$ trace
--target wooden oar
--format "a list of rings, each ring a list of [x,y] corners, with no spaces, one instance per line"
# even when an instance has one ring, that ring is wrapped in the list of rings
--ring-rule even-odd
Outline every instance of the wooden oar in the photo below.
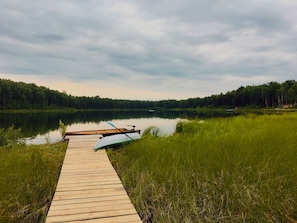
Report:
[[[115,128],[122,133],[123,133],[129,138],[134,141],[135,141],[135,140],[124,132],[123,132],[112,123],[109,121],[107,121],[108,124]]]

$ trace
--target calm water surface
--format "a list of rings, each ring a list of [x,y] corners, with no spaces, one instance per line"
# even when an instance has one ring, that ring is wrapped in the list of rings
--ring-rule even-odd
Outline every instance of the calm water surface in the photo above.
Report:
[[[160,135],[168,135],[172,134],[175,130],[176,123],[182,119],[178,118],[174,119],[156,118],[132,118],[130,119],[121,119],[109,120],[118,128],[125,128],[130,129],[131,127],[127,125],[135,125],[137,129],[141,129],[141,134],[147,128],[153,126],[158,127],[161,131]],[[98,123],[93,122],[83,123],[78,123],[67,125],[67,131],[93,130],[104,129],[115,129],[105,121]],[[43,134],[39,134],[31,139],[27,137],[27,144],[43,144],[48,141],[52,143],[61,140],[61,136],[58,130],[53,130]]]
[[[126,125],[134,125],[143,132],[147,128],[154,126],[160,129],[160,135],[170,135],[175,131],[175,127],[178,121],[196,118],[202,119],[221,116],[229,116],[231,114],[214,112],[206,112],[200,113],[196,111],[162,111],[157,111],[153,112],[145,111],[107,111],[61,112],[53,112],[16,113],[18,114],[10,113],[0,113],[0,128],[9,128],[12,124],[17,128],[21,128],[23,134],[29,144],[42,144],[48,142],[52,143],[61,140],[61,136],[58,130],[59,128],[59,120],[62,120],[66,126],[68,131],[94,130],[103,129],[112,129],[113,127],[106,122],[111,121],[117,128],[131,128]]]

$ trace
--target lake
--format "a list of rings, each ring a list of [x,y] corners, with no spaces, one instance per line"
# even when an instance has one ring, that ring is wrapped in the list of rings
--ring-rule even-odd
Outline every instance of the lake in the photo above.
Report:
[[[147,128],[154,126],[160,129],[160,135],[171,135],[175,130],[176,123],[181,120],[187,120],[197,118],[202,119],[221,116],[227,116],[234,115],[224,112],[214,111],[200,112],[193,110],[166,111],[166,110],[151,112],[145,110],[137,111],[112,111],[90,111],[68,112],[43,112],[21,113],[0,113],[0,128],[8,128],[13,124],[17,128],[21,128],[23,134],[28,144],[43,144],[47,142],[53,143],[61,140],[61,136],[58,130],[59,126],[59,120],[62,120],[66,126],[68,131],[92,130],[101,129],[109,129],[113,127],[108,124],[107,121],[112,122],[117,128],[131,128],[126,125],[134,125],[143,132]]]
[[[145,129],[149,127],[154,126],[158,127],[163,135],[168,135],[172,134],[175,130],[176,123],[182,119],[178,118],[174,119],[158,118],[154,117],[152,118],[141,118],[119,119],[115,119],[109,120],[112,124],[118,128],[125,128],[130,129],[131,127],[127,125],[134,125],[137,127],[134,129],[140,129],[142,134]],[[102,121],[100,122],[96,122],[76,123],[67,125],[67,131],[94,130],[103,129],[115,129],[106,122],[108,121]],[[27,139],[27,143],[32,144],[42,144],[47,142],[47,140],[51,142],[56,142],[61,140],[61,135],[58,130],[52,130],[44,134],[39,134],[32,139]]]

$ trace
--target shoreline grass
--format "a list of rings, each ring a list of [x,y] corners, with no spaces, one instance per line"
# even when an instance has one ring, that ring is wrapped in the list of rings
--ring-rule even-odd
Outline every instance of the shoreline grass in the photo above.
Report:
[[[217,118],[182,122],[177,125],[177,133],[172,136],[158,138],[156,134],[144,136],[142,140],[130,144],[121,150],[107,151],[127,190],[131,199],[144,222],[297,222],[297,133],[296,129],[297,113],[282,114],[264,115],[259,116],[255,114],[230,118]],[[0,147],[0,222],[43,222],[55,189],[67,145],[63,143],[48,145],[14,145],[10,147]]]
[[[141,140],[131,144],[120,150],[108,151],[111,160],[128,192],[131,199],[144,222],[296,222],[297,218],[297,133],[296,128],[297,114],[290,113],[279,115],[249,115],[230,118],[216,118],[203,121],[197,120],[177,124],[178,133],[169,137],[145,137]]]
[[[57,183],[61,166],[65,153],[67,147],[67,143],[56,143],[58,144],[44,145],[15,145],[11,148],[0,147],[0,222],[44,222]]]

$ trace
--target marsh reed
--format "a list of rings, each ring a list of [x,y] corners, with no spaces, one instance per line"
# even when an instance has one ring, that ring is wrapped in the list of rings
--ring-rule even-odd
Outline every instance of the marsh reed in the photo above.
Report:
[[[278,115],[250,115],[227,118],[217,118],[205,120],[197,120],[178,123],[175,135],[166,137],[145,136],[140,141],[130,144],[119,150],[109,150],[108,153],[130,196],[144,222],[297,222],[297,113]]]
[[[27,145],[23,144],[19,145],[14,145],[8,149],[5,147],[0,147],[0,222],[19,222],[44,222],[57,183],[67,144],[65,143],[56,143],[58,144],[46,145]]]

